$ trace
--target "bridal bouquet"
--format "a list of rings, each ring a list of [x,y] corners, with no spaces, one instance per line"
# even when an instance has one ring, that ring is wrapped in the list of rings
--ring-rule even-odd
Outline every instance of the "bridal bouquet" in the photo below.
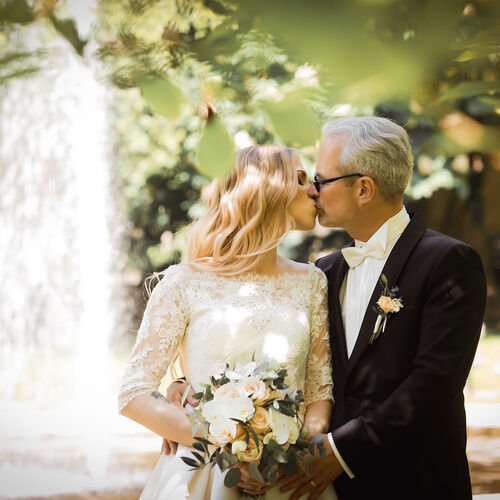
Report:
[[[231,371],[228,364],[220,377],[211,377],[209,384],[203,384],[204,391],[196,393],[194,397],[200,400],[200,405],[187,416],[193,425],[193,435],[201,428],[203,432],[203,437],[195,437],[193,457],[181,457],[184,462],[194,470],[209,465],[213,467],[217,465],[222,472],[229,469],[224,480],[226,487],[235,487],[241,479],[240,466],[245,463],[251,476],[258,481],[274,483],[278,476],[279,467],[289,476],[295,475],[300,463],[307,469],[307,462],[312,459],[315,447],[323,457],[325,453],[320,440],[308,441],[299,412],[300,404],[304,400],[302,392],[290,389],[284,382],[288,371],[281,365],[271,366],[268,362],[258,365],[253,361],[245,365],[238,364]]]

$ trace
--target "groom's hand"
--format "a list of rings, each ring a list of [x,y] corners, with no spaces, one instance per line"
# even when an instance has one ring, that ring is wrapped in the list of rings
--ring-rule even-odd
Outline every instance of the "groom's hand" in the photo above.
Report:
[[[166,398],[175,405],[182,408],[183,406],[183,397],[189,385],[186,381],[176,380],[170,384],[167,390]],[[165,455],[174,454],[176,453],[178,445],[175,441],[168,440],[164,438],[162,444],[162,451]],[[187,403],[194,407],[199,404],[199,400],[193,398],[194,391],[192,387],[190,387],[186,398],[184,402],[184,406]]]
[[[316,500],[330,484],[344,471],[340,463],[334,454],[329,443],[326,435],[323,435],[323,444],[327,451],[325,458],[321,458],[318,454],[316,459],[307,464],[310,474],[303,471],[292,477],[284,476],[277,483],[281,493],[292,491],[294,493],[290,496],[290,500],[297,500],[307,493],[310,493],[306,500]]]

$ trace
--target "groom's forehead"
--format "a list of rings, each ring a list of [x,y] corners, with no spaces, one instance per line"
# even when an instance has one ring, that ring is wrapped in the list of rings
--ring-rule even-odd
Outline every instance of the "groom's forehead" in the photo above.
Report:
[[[341,157],[344,141],[342,138],[338,137],[337,138],[327,139],[322,142],[319,149],[316,164],[316,174],[319,176],[325,176],[326,173],[336,172],[338,163]]]

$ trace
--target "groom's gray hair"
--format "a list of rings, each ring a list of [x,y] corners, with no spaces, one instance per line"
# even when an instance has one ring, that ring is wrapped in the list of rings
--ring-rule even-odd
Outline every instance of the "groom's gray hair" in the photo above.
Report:
[[[372,178],[378,187],[383,198],[391,200],[402,196],[411,178],[413,166],[413,160],[409,139],[405,130],[397,124],[386,118],[370,116],[371,117],[359,117],[341,118],[328,122],[323,129],[323,136],[324,140],[336,137],[345,137],[346,141],[341,156],[339,164],[340,174],[346,174],[359,172]]]

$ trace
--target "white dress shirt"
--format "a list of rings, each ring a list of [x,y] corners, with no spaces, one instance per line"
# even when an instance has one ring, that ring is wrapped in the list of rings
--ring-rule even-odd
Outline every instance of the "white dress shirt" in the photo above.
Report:
[[[339,299],[341,303],[342,315],[346,338],[347,354],[349,358],[354,348],[365,313],[369,305],[369,301],[389,255],[403,232],[410,221],[410,218],[404,206],[399,212],[384,223],[372,236],[367,242],[355,241],[355,247],[360,248],[367,246],[378,249],[376,252],[369,252],[362,262],[358,264],[359,258],[355,262],[355,267],[350,267],[347,273],[340,291]],[[355,476],[340,455],[330,433],[328,439],[337,458],[350,478]]]

